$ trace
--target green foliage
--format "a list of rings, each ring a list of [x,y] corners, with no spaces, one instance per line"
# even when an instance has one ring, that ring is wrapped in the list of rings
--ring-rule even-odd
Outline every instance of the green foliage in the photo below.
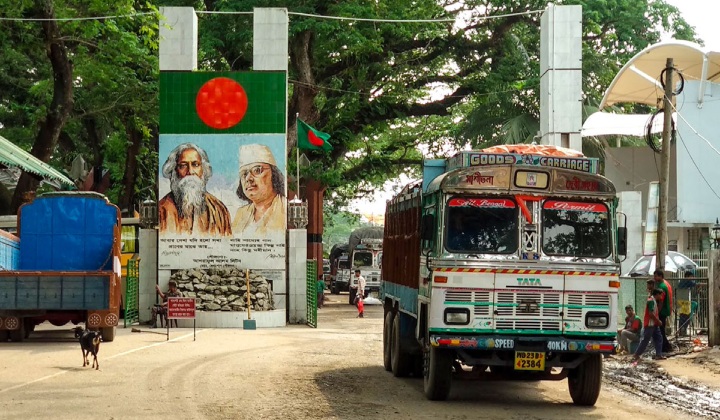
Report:
[[[461,148],[530,141],[536,131],[539,114],[539,14],[521,15],[488,20],[483,17],[545,9],[546,0],[468,0],[461,2],[429,0],[326,1],[228,0],[165,0],[161,1],[43,0],[53,3],[57,17],[114,15],[138,12],[156,12],[160,6],[191,6],[197,10],[250,12],[256,7],[287,7],[289,11],[323,15],[391,19],[458,18],[455,23],[388,23],[335,20],[290,15],[290,44],[289,153],[294,154],[293,126],[296,113],[313,126],[332,135],[332,154],[308,152],[313,164],[302,172],[325,183],[334,206],[371,192],[386,180],[404,174],[416,178],[422,158],[447,155]],[[157,177],[158,83],[158,19],[157,15],[59,23],[63,42],[74,62],[74,112],[65,126],[51,164],[65,169],[78,153],[108,169],[115,184],[110,194],[116,203],[126,193],[119,184],[126,172],[130,132],[142,133],[134,191],[140,200],[151,196]],[[693,31],[675,8],[660,0],[651,2],[632,0],[568,0],[555,3],[583,5],[583,88],[586,106],[596,106],[617,71],[630,57],[659,38],[663,30],[680,39],[694,39]],[[53,93],[53,76],[39,22],[8,21],[0,25],[0,67],[0,134],[29,150]],[[252,66],[252,15],[199,15],[199,57],[201,70],[250,70]],[[0,0],[2,17],[32,17],[36,1]],[[590,140],[599,149],[602,142]]]

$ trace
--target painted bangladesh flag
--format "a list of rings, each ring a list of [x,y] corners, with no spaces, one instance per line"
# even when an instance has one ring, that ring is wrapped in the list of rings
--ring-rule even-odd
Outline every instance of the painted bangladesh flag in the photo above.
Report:
[[[160,134],[179,134],[286,133],[286,72],[160,72]]]

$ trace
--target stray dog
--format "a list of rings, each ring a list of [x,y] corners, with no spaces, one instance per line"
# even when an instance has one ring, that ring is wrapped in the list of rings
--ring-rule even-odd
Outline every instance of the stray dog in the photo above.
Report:
[[[86,330],[79,326],[73,329],[76,338],[78,338],[80,343],[83,356],[83,368],[89,364],[88,357],[91,353],[93,356],[93,361],[91,368],[96,366],[96,370],[99,370],[99,363],[97,360],[97,352],[98,354],[101,340],[101,333],[97,331]]]

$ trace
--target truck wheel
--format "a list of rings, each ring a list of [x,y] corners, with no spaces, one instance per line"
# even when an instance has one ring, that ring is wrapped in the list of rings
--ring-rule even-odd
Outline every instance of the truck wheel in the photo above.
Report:
[[[24,321],[25,325],[25,329],[24,336],[25,339],[29,338],[30,334],[34,331],[35,327],[35,322],[31,319],[26,317]]]
[[[412,369],[412,359],[411,355],[404,351],[401,344],[400,313],[396,313],[394,317],[392,325],[391,354],[391,369],[395,377],[405,377],[409,375]]]
[[[393,326],[394,314],[392,310],[388,310],[385,315],[383,330],[383,361],[384,367],[386,371],[392,371],[391,359],[392,349]]]
[[[107,342],[113,342],[116,334],[116,328],[117,327],[113,326],[111,327],[105,327],[101,328],[101,333],[102,341]]]
[[[349,292],[349,303],[350,305],[354,305],[354,301],[357,293],[357,290],[355,289],[350,289]]]
[[[602,356],[598,354],[593,354],[576,368],[570,370],[568,377],[568,385],[570,394],[574,404],[582,406],[594,406],[599,396],[601,386],[602,372]]]
[[[21,319],[18,329],[12,330],[9,331],[9,335],[10,341],[15,342],[21,342],[24,340],[25,336],[25,324],[24,320]]]
[[[425,352],[424,385],[424,392],[427,399],[437,401],[442,400],[446,400],[449,394],[451,386],[452,374],[453,353],[447,350],[431,346],[429,350]]]

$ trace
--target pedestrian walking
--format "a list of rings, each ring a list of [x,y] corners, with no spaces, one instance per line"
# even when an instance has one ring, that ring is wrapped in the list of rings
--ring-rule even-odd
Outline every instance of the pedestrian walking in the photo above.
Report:
[[[655,359],[666,359],[662,355],[662,337],[659,328],[662,324],[659,318],[659,308],[662,297],[663,291],[655,288],[655,284],[654,280],[647,280],[647,289],[649,293],[646,303],[644,318],[643,323],[644,327],[642,333],[642,339],[633,357],[633,365],[637,363],[649,344],[650,340],[654,342],[656,353]]]
[[[366,284],[365,278],[361,275],[361,271],[357,268],[355,271],[355,277],[357,278],[358,286],[355,301],[358,311],[358,317],[363,319],[364,315],[364,296]]]
[[[673,292],[672,287],[668,281],[664,278],[664,272],[661,270],[655,270],[653,277],[655,284],[655,288],[660,289],[663,293],[662,302],[659,309],[659,319],[661,323],[660,331],[662,336],[662,351],[665,353],[672,353],[673,349],[672,346],[667,338],[666,327],[667,329],[667,321],[672,312],[673,296]]]
[[[325,283],[323,279],[323,274],[319,274],[319,276],[318,280],[316,284],[317,298],[317,306],[318,308],[322,308],[324,304],[324,295]]]

